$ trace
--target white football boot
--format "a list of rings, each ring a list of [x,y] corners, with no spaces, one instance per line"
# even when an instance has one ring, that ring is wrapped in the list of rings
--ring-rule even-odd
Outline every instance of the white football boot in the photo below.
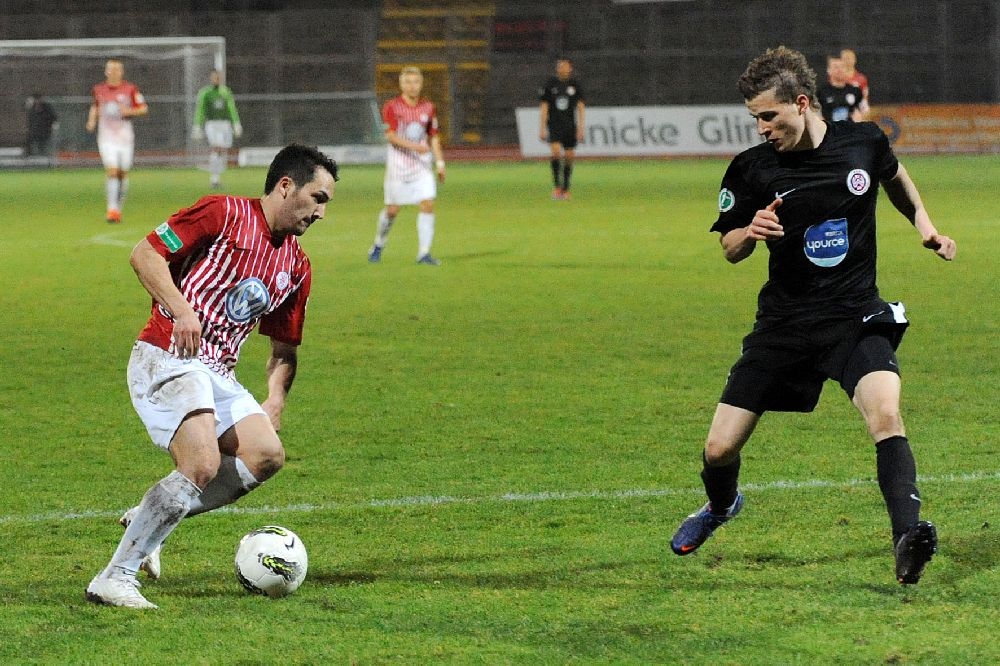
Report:
[[[133,578],[105,576],[103,572],[95,577],[88,586],[86,592],[86,599],[91,602],[111,606],[141,609],[158,609],[156,605],[148,601],[139,591],[140,584]]]

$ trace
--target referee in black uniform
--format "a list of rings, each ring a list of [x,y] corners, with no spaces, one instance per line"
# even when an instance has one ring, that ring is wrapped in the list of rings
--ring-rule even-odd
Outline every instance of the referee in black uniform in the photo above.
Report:
[[[861,414],[875,445],[877,476],[891,522],[897,580],[903,584],[916,584],[937,546],[935,526],[920,519],[920,496],[916,484],[916,467],[899,409],[901,386],[896,349],[908,324],[902,304],[883,301],[876,286],[876,203],[880,184],[894,207],[912,222],[924,245],[946,261],[955,258],[956,242],[938,233],[904,167],[896,159],[884,134],[874,123],[826,123],[815,107],[816,77],[801,53],[781,47],[769,50],[751,62],[739,80],[739,88],[765,142],[734,157],[723,179],[719,199],[719,216],[711,230],[719,232],[723,254],[730,263],[741,262],[762,242],[769,253],[769,277],[759,293],[756,321],[729,376],[704,445],[702,478],[709,502],[683,522],[671,542],[672,550],[681,556],[692,552],[741,509],[744,496],[737,490],[742,450],[765,411],[813,411],[826,379],[836,380]]]
[[[560,58],[556,64],[556,76],[550,78],[539,91],[540,111],[540,139],[551,144],[551,167],[554,185],[552,199],[565,200],[570,198],[569,191],[576,145],[583,139],[585,107],[583,91],[577,79],[572,76],[573,70],[572,62],[567,58]]]

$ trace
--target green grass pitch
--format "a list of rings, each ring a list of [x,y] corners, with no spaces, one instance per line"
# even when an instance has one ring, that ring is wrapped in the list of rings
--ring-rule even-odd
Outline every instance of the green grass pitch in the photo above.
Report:
[[[874,453],[860,418],[833,383],[812,415],[768,414],[744,454],[746,509],[692,557],[674,557],[667,542],[681,519],[701,504],[700,447],[726,374],[752,319],[767,260],[762,250],[738,266],[726,264],[710,227],[725,160],[579,162],[571,202],[550,201],[548,163],[453,164],[439,194],[435,268],[416,265],[415,208],[403,209],[380,266],[365,261],[381,202],[381,168],[345,166],[327,215],[303,239],[316,271],[305,340],[282,434],[289,458],[284,471],[230,509],[184,521],[165,545],[163,578],[142,587],[156,613],[97,607],[84,601],[84,587],[107,562],[121,534],[116,518],[173,466],[148,440],[128,401],[123,374],[132,342],[148,314],[148,299],[126,262],[131,246],[174,211],[208,191],[205,172],[137,168],[121,226],[103,222],[103,176],[97,169],[4,173],[0,179],[0,271],[4,313],[0,323],[0,625],[3,663],[351,664],[581,664],[992,663],[999,661],[1000,571],[997,375],[997,158],[986,156],[904,158],[939,229],[958,240],[958,260],[949,265],[921,248],[915,231],[884,199],[880,207],[880,285],[885,298],[905,301],[912,324],[899,353],[904,377],[904,415],[917,457],[926,517],[937,523],[942,544],[919,586],[904,589],[894,582],[887,517],[874,478]],[[248,596],[235,581],[231,561],[240,535],[263,524],[284,524],[302,536],[310,552],[310,575],[296,595],[277,601]],[[260,397],[267,340],[255,335],[245,346],[238,377]],[[257,195],[264,171],[247,168],[226,173],[227,191]]]

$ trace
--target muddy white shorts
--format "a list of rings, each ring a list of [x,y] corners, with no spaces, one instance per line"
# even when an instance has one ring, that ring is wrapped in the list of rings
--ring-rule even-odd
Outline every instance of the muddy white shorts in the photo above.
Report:
[[[215,412],[216,434],[220,436],[244,418],[253,414],[266,414],[256,399],[236,380],[221,376],[197,359],[181,359],[154,345],[139,341],[134,345],[127,369],[128,386],[133,405],[154,443],[167,451],[174,435],[185,417],[197,410],[211,410]]]

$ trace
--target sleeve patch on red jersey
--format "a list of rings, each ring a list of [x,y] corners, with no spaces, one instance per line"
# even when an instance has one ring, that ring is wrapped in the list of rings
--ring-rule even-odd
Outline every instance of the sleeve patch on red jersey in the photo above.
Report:
[[[176,252],[183,247],[183,243],[174,231],[169,227],[168,223],[164,222],[155,229],[155,232],[165,245],[170,252]]]

